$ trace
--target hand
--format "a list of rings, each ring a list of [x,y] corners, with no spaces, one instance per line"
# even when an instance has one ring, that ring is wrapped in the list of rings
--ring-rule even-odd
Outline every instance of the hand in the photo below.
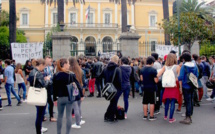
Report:
[[[211,78],[208,80],[213,81],[213,79]]]
[[[82,97],[81,100],[82,102],[84,99],[84,97]]]
[[[179,92],[180,90],[180,94],[182,94],[182,89],[180,87]]]
[[[43,78],[46,80],[44,81],[49,81],[50,79],[50,77],[48,76]]]
[[[54,106],[57,106],[57,101],[54,101]]]

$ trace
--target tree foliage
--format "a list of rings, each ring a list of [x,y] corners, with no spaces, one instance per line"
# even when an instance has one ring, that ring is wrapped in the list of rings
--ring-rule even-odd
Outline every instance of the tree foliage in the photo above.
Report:
[[[3,59],[10,58],[10,52],[9,37],[9,28],[6,26],[1,26],[0,29],[0,59]],[[26,43],[27,41],[26,37],[25,36],[24,31],[18,30],[17,30],[16,35],[17,39],[16,37],[16,42],[22,43]]]
[[[207,57],[214,55],[215,55],[215,44],[212,44],[211,41],[207,40],[205,40],[201,42],[200,51],[200,55],[202,56],[203,55]]]
[[[207,23],[207,21],[201,18],[199,18],[198,14],[197,14],[193,12],[189,12],[185,13],[181,13],[180,16],[180,24],[181,26],[179,31],[178,28],[177,16],[174,16],[170,17],[169,21],[165,20],[163,20],[163,24],[158,24],[164,29],[166,33],[170,34],[170,38],[174,45],[178,45],[178,38],[180,35],[181,43],[182,44],[187,45],[188,49],[190,49],[195,41],[199,41],[201,42],[208,39],[212,39],[215,33],[214,30],[214,23]]]
[[[206,2],[200,2],[199,4],[198,0],[183,0],[180,7],[180,13],[186,13],[191,12],[196,13],[199,17],[204,19],[210,22],[213,21],[211,17],[209,16],[212,16],[213,8],[208,6],[204,6]]]

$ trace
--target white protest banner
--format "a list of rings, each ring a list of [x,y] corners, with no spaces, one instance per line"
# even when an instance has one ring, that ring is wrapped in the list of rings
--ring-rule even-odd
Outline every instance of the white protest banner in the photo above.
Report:
[[[177,57],[179,57],[179,50],[178,46],[166,45],[156,45],[155,50],[155,52],[159,54],[160,55],[158,56],[163,58],[164,56],[169,54],[171,50],[174,50],[176,53]],[[183,46],[181,46],[181,53],[183,50]]]
[[[112,56],[116,55],[116,52],[105,52],[107,53],[102,53],[100,57],[101,58],[109,58],[109,60]]]
[[[16,62],[17,63],[21,63],[23,65],[25,64],[26,60],[34,59],[43,58],[43,44],[45,43],[41,42],[39,43],[11,43],[12,53],[12,57]]]

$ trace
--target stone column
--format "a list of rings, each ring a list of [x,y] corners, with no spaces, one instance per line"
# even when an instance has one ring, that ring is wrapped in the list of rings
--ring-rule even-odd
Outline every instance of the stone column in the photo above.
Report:
[[[119,5],[115,4],[115,23],[118,24],[118,12],[117,9],[118,11],[118,6]]]
[[[138,40],[139,40],[141,36],[140,37],[137,33],[125,32],[127,33],[122,33],[119,38],[121,45],[121,51],[123,56],[130,56],[131,58],[135,58],[139,57],[139,45]]]
[[[71,42],[71,40],[70,42],[71,37],[70,33],[64,32],[55,32],[57,33],[53,33],[52,37],[52,41],[53,45],[52,43],[53,47],[52,45],[53,53],[53,59],[56,60],[62,58],[69,58],[67,57],[71,56],[70,49],[71,51],[71,45],[70,47]]]

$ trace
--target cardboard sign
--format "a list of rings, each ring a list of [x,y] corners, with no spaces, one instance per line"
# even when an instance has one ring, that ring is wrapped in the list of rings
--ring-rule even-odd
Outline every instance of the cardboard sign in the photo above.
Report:
[[[36,59],[43,58],[43,44],[45,43],[41,42],[39,43],[11,43],[12,53],[12,57],[16,62],[17,63],[22,63],[20,64],[24,65],[26,61],[32,59]]]
[[[166,45],[156,45],[155,50],[155,52],[159,54],[160,55],[158,56],[163,58],[164,56],[169,54],[171,50],[173,50],[178,53],[176,53],[177,57],[179,57],[179,47],[178,46]],[[181,53],[183,50],[183,46],[181,46]]]

